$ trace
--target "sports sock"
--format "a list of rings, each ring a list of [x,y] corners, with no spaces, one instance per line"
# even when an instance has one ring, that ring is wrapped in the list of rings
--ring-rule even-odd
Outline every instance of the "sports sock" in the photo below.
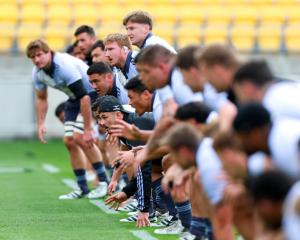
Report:
[[[85,174],[85,170],[83,169],[77,169],[73,170],[74,173],[75,174],[78,185],[81,190],[83,194],[85,194],[89,193],[89,191],[86,178]]]
[[[108,181],[105,169],[103,162],[95,162],[97,163],[93,163],[92,165],[96,172],[98,177],[98,180],[101,182],[108,182]]]
[[[201,218],[192,216],[190,228],[189,229],[192,234],[199,238],[206,237],[207,235],[207,227],[206,220],[205,218]]]
[[[186,202],[176,203],[175,204],[178,214],[179,219],[181,220],[182,226],[188,229],[189,229],[191,221],[191,205],[189,201],[184,201]]]

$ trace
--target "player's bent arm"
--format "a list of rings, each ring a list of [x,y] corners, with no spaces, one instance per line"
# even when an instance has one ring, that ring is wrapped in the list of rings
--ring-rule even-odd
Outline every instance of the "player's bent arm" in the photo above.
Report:
[[[36,102],[37,118],[38,126],[44,125],[47,111],[48,107],[48,103],[47,96],[48,96],[47,92],[47,88],[44,89],[36,91]]]
[[[230,128],[232,124],[233,120],[237,113],[237,110],[235,105],[229,101],[228,101],[221,107],[219,113],[220,129],[225,131],[229,129],[231,129]]]

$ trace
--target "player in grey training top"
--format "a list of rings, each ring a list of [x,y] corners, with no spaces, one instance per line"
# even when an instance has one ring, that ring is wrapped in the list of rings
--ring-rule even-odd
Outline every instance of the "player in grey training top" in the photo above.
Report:
[[[93,135],[91,108],[91,98],[95,93],[89,83],[88,77],[86,73],[88,66],[80,60],[67,54],[61,53],[54,53],[49,47],[47,43],[41,40],[37,40],[30,43],[27,47],[27,55],[32,61],[34,65],[33,72],[37,97],[36,102],[38,121],[38,136],[42,143],[46,143],[44,136],[46,131],[45,124],[45,119],[48,105],[47,96],[47,86],[55,88],[67,94],[69,97],[65,107],[65,117],[64,121],[65,129],[65,134],[64,141],[69,153],[73,169],[76,176],[80,191],[74,191],[69,194],[60,196],[60,199],[73,199],[82,197],[87,195],[89,198],[102,197],[107,193],[107,178],[99,150],[94,142]],[[85,169],[83,156],[81,153],[82,149],[85,152],[97,173],[100,183],[99,187],[96,190],[89,192],[85,176]],[[84,121],[83,128],[84,132],[83,135],[79,134],[73,134],[76,127],[76,118],[80,111]]]

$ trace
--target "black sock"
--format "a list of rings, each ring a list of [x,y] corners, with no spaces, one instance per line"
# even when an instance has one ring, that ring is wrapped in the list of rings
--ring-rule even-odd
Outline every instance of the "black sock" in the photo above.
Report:
[[[208,240],[212,240],[214,239],[213,234],[213,228],[211,222],[207,217],[205,220],[206,224],[207,234],[206,232]]]
[[[189,229],[191,221],[191,205],[189,201],[184,201],[186,202],[176,203],[175,204],[178,214],[179,219],[181,220],[182,226],[186,228],[187,229]]]
[[[77,169],[73,170],[74,173],[75,174],[78,185],[81,190],[83,194],[87,194],[89,191],[86,178],[85,173],[85,169]]]
[[[98,180],[101,182],[108,182],[108,181],[105,169],[103,162],[95,162],[97,163],[93,163],[92,165],[96,172],[98,177]]]
[[[205,218],[201,218],[192,216],[191,222],[190,229],[189,229],[191,233],[197,237],[201,238],[202,237],[206,237],[207,235],[206,219]]]

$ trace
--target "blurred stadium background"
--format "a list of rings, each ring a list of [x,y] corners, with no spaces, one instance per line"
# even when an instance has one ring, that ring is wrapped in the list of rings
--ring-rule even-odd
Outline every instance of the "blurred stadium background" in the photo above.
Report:
[[[74,41],[73,34],[76,27],[83,24],[88,24],[95,28],[98,38],[102,39],[109,33],[126,31],[121,23],[123,18],[128,12],[139,9],[148,11],[154,17],[154,27],[153,32],[178,48],[183,47],[191,43],[206,45],[213,42],[222,42],[237,49],[243,56],[266,57],[275,73],[281,76],[298,79],[300,75],[299,61],[300,45],[300,0],[143,0],[19,0],[0,0],[0,106],[2,110],[0,125],[0,138],[30,138],[35,136],[34,90],[31,75],[32,63],[24,56],[24,51],[29,41],[38,38],[44,38],[54,50],[64,51],[67,45]],[[62,127],[54,116],[54,108],[60,102],[67,98],[64,95],[52,89],[49,94],[51,100],[47,120],[48,136],[62,136]]]

